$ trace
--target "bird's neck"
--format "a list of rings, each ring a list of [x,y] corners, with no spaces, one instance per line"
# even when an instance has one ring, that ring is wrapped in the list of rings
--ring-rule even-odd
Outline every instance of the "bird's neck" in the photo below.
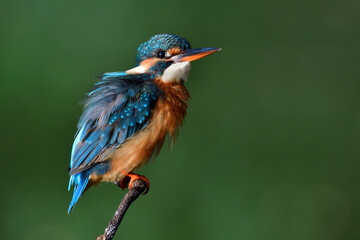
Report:
[[[155,81],[163,93],[159,103],[159,107],[164,114],[164,120],[163,125],[167,130],[171,140],[174,142],[177,136],[179,127],[181,127],[184,121],[187,111],[188,101],[191,97],[189,93],[183,84],[179,83],[166,83],[159,79],[155,80]]]

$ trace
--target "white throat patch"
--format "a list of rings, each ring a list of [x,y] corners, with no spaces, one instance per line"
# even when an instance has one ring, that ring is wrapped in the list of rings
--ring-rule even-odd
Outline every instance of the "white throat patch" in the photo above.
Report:
[[[175,83],[186,82],[189,75],[191,68],[191,66],[190,62],[179,62],[173,64],[164,71],[161,77],[161,81],[168,83],[177,82]]]

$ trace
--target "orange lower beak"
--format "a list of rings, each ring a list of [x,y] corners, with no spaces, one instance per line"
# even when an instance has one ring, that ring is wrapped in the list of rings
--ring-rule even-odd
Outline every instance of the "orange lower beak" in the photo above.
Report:
[[[187,50],[184,52],[169,59],[170,60],[176,62],[190,62],[204,57],[219,51],[222,49],[220,48],[199,48],[195,49],[191,49]]]

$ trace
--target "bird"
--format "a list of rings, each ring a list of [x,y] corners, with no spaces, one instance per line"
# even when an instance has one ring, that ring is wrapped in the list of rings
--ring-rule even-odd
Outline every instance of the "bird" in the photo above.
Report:
[[[146,181],[148,191],[150,186],[149,180],[144,176],[133,173],[142,166],[150,159],[158,155],[164,143],[166,136],[173,145],[179,133],[179,128],[183,125],[187,110],[190,94],[184,85],[189,75],[191,67],[191,62],[221,50],[221,48],[192,48],[189,42],[184,38],[174,34],[162,33],[152,37],[138,47],[135,67],[125,71],[103,73],[98,81],[82,102],[84,106],[83,112],[78,122],[71,153],[69,172],[70,178],[68,192],[74,184],[72,199],[67,212],[70,212],[88,187],[94,186],[101,182],[110,182],[118,185],[123,189],[127,187],[131,189],[132,182],[140,178]]]

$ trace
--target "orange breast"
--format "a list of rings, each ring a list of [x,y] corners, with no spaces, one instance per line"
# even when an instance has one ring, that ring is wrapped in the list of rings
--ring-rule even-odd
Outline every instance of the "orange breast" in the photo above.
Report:
[[[164,94],[159,99],[153,111],[151,120],[146,128],[137,133],[126,141],[110,156],[111,162],[111,167],[109,172],[102,176],[91,176],[90,180],[94,183],[99,181],[118,182],[124,177],[121,173],[122,171],[127,172],[134,171],[144,165],[153,155],[157,155],[161,149],[167,134],[173,145],[178,133],[179,127],[183,124],[184,118],[186,114],[187,102],[190,96],[185,87],[181,84],[165,84],[160,81],[156,81]]]

